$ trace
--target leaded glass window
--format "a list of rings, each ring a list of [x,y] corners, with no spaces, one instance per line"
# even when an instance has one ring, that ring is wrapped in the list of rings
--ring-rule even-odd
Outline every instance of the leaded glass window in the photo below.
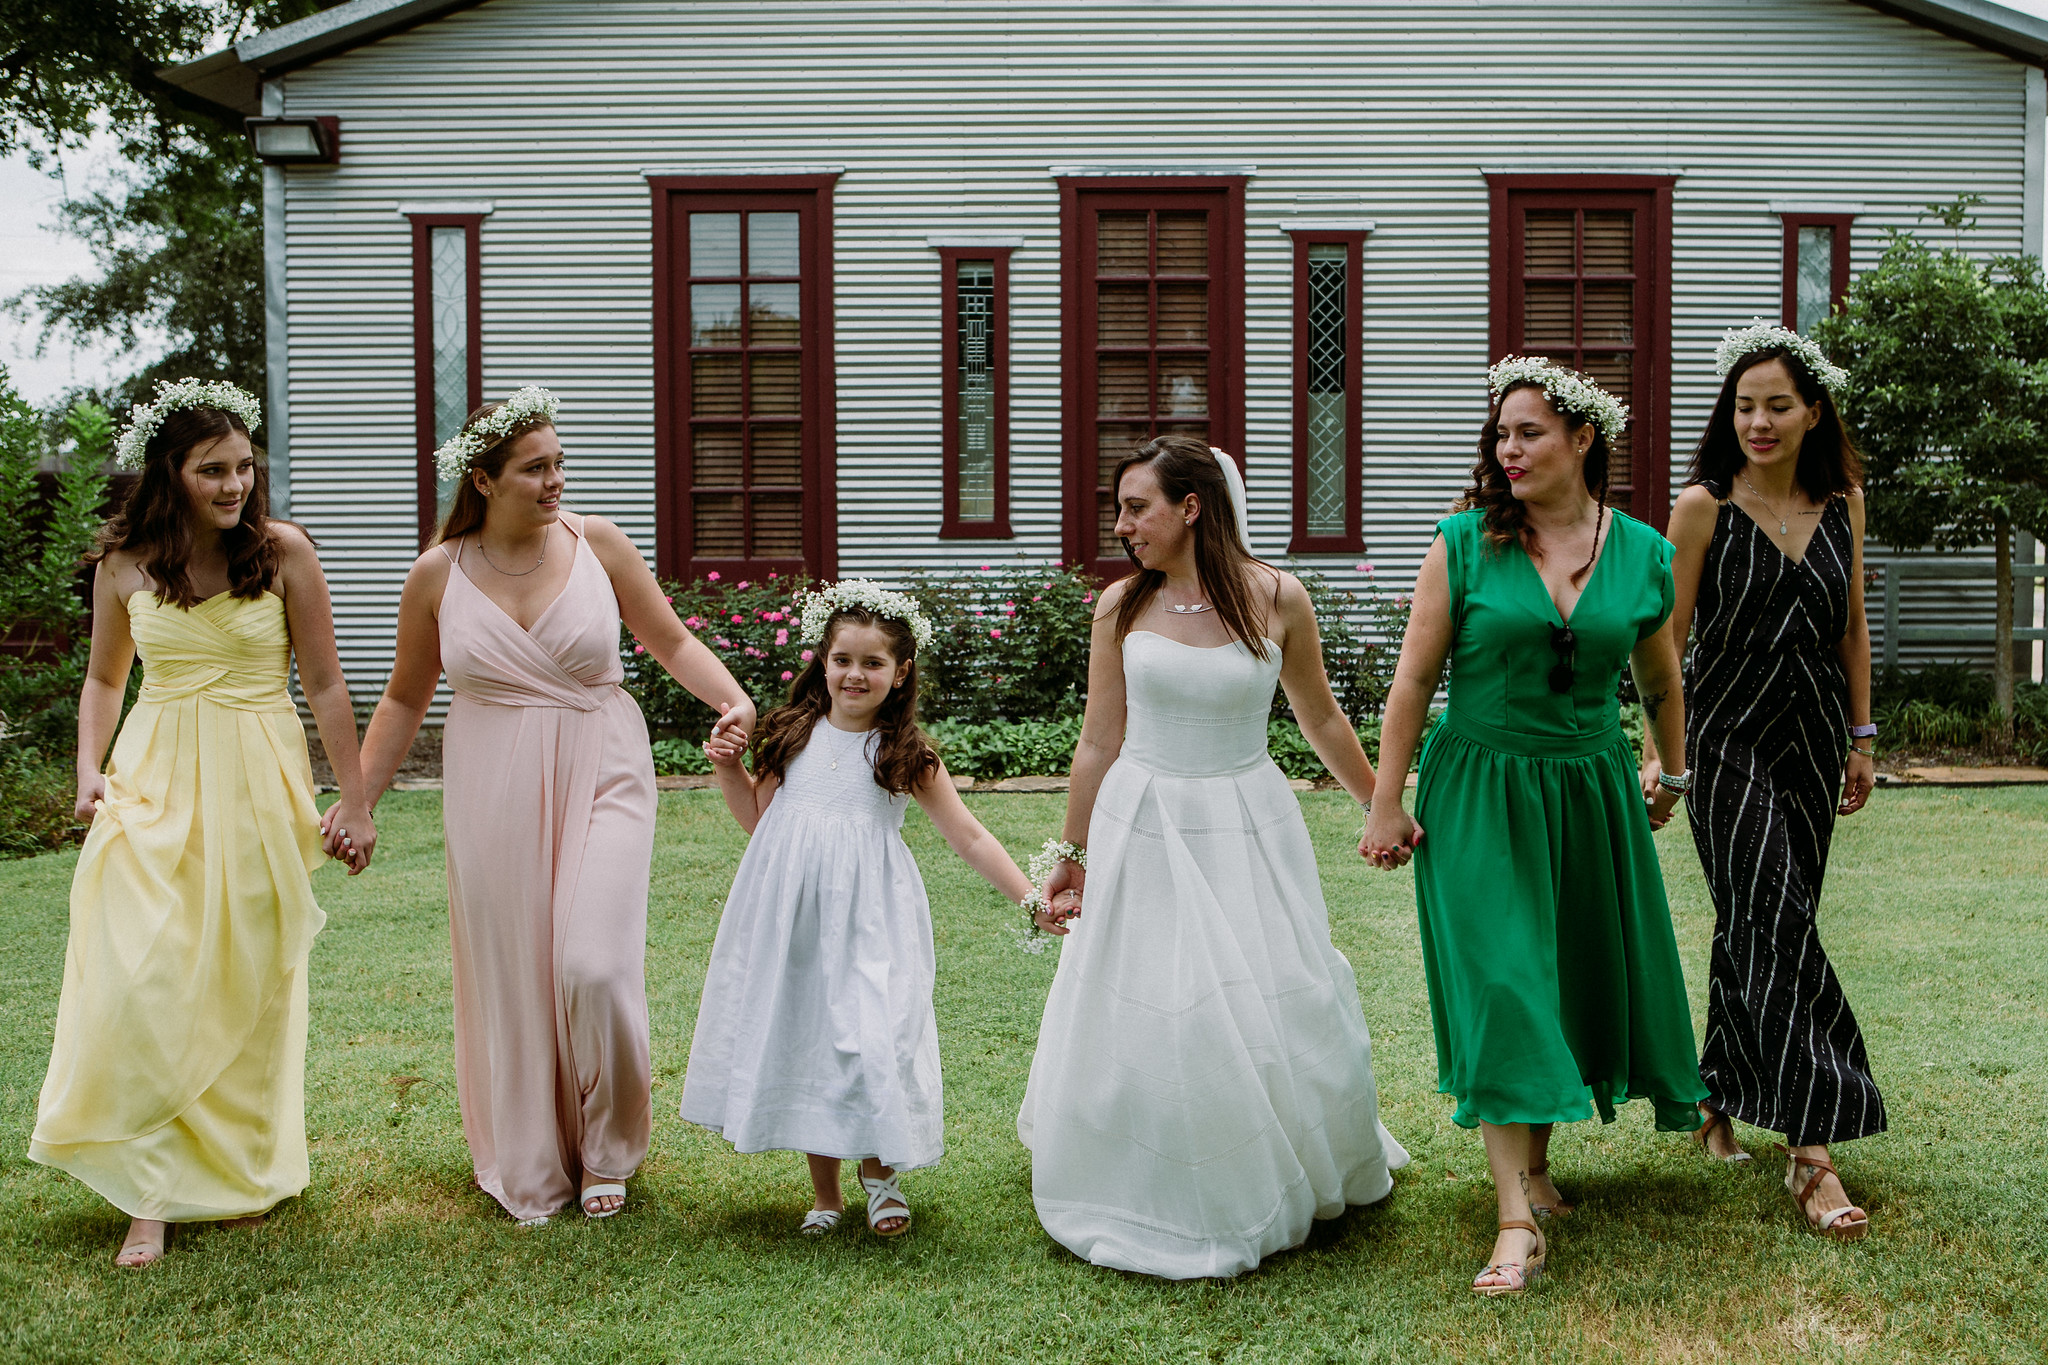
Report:
[[[1809,333],[1813,326],[1828,316],[1832,307],[1835,272],[1836,230],[1834,226],[1805,224],[1797,227],[1796,248],[1796,277],[1794,281],[1796,330],[1803,334]]]
[[[469,229],[463,226],[436,226],[428,229],[429,306],[432,386],[433,439],[436,447],[460,431],[470,409],[469,376],[470,365],[469,348],[470,317],[468,243]],[[446,515],[456,484],[456,480],[437,481],[438,520]]]
[[[994,374],[991,364],[992,325],[995,300],[995,266],[991,260],[960,260],[955,262],[956,335],[954,341],[958,380],[956,465],[957,469],[956,519],[963,522],[987,522],[996,518],[996,488]]]
[[[1350,360],[1346,353],[1349,247],[1342,243],[1316,243],[1308,246],[1306,351],[1302,359],[1306,369],[1306,533],[1313,537],[1340,537],[1347,534],[1347,489],[1349,438],[1347,414],[1353,401],[1349,382]]]

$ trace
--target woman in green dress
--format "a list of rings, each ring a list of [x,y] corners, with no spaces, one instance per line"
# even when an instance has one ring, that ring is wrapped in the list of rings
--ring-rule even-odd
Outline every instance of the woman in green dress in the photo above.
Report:
[[[1361,851],[1378,866],[1397,867],[1414,857],[1421,936],[1439,1064],[1439,1090],[1457,1097],[1456,1123],[1481,1129],[1496,1189],[1500,1229],[1489,1264],[1472,1283],[1479,1295],[1517,1293],[1544,1266],[1545,1240],[1533,1217],[1567,1209],[1547,1170],[1551,1125],[1594,1116],[1611,1121],[1618,1101],[1650,1097],[1659,1129],[1695,1129],[1700,1086],[1685,988],[1652,837],[1687,785],[1679,659],[1668,622],[1674,601],[1670,545],[1652,528],[1604,506],[1610,443],[1622,434],[1627,411],[1589,379],[1543,360],[1509,357],[1488,374],[1494,399],[1471,486],[1425,556],[1383,728],[1379,775]],[[1648,802],[1618,719],[1617,686],[1623,665],[1630,664],[1660,751],[1676,761]],[[1450,704],[1423,750],[1413,819],[1402,807],[1403,782],[1448,656]]]

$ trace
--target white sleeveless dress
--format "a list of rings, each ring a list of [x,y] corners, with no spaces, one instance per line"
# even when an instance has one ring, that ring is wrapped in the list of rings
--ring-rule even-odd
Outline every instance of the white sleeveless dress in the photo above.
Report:
[[[681,1118],[717,1130],[741,1152],[785,1150],[848,1158],[874,1157],[900,1171],[933,1165],[943,1154],[943,1098],[933,997],[935,961],[927,895],[916,863],[900,832],[909,797],[892,797],[873,778],[873,733],[842,732],[821,718],[752,836],[727,900],[706,975],[680,1108]]]
[[[1091,818],[1084,912],[1064,942],[1017,1125],[1032,1156],[1034,1205],[1052,1238],[1092,1263],[1174,1279],[1234,1275],[1305,1239],[1312,1222],[1385,1197],[1408,1155],[1379,1122],[1368,1035],[1350,963],[1333,947],[1313,851],[1296,796],[1266,752],[1266,721],[1281,665],[1277,646],[1263,662],[1240,642],[1207,650],[1136,630],[1123,642],[1128,715],[1123,751],[1104,779]]]

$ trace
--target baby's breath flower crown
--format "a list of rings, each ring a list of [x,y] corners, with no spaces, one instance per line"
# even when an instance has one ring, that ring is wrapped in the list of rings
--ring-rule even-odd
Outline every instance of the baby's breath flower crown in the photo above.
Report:
[[[1837,393],[1849,383],[1849,376],[1846,371],[1832,364],[1814,342],[1790,329],[1754,317],[1750,326],[1728,330],[1716,349],[1716,374],[1725,377],[1742,357],[1759,350],[1783,349],[1799,357],[1816,379],[1831,393]]]
[[[798,595],[795,605],[800,617],[801,639],[807,643],[821,643],[830,618],[840,610],[857,607],[877,615],[902,621],[909,629],[920,653],[930,647],[934,635],[930,624],[911,597],[884,588],[869,579],[844,579],[821,589]]]
[[[468,471],[476,457],[494,447],[519,427],[542,422],[554,425],[560,401],[545,388],[529,385],[517,390],[497,408],[441,445],[435,452],[437,475],[442,482],[460,478]]]
[[[121,469],[140,470],[148,443],[171,411],[204,408],[230,413],[240,419],[246,429],[252,432],[261,425],[261,406],[255,397],[231,382],[190,380],[158,381],[156,394],[150,402],[132,408],[127,422],[117,441],[115,463]]]
[[[1544,357],[1507,356],[1488,370],[1489,391],[1497,401],[1509,387],[1527,382],[1541,387],[1557,410],[1593,422],[1611,445],[1618,441],[1630,420],[1630,410],[1587,376],[1558,365]]]

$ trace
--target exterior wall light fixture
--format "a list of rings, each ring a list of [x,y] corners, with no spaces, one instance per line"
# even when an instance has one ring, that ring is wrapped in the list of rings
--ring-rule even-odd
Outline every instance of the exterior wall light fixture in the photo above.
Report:
[[[336,164],[339,160],[339,119],[331,116],[309,117],[248,117],[245,126],[258,159],[267,164]]]

